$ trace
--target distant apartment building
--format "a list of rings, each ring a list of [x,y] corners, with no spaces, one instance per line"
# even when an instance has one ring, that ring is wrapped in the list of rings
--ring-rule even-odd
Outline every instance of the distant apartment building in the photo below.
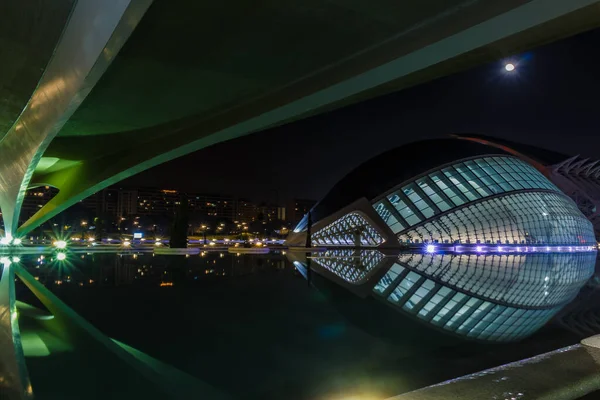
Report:
[[[293,199],[288,202],[286,209],[286,221],[290,222],[292,226],[297,225],[300,221],[311,209],[317,202],[313,200],[303,199]]]
[[[254,222],[260,219],[265,222],[279,220],[286,221],[286,209],[277,205],[262,203],[257,205],[247,200],[241,199],[236,200],[236,221],[248,223]]]
[[[286,215],[286,208],[284,207],[277,207],[277,219],[282,221],[286,221],[287,220]]]
[[[228,196],[218,195],[212,195],[189,192],[182,192],[170,189],[141,188],[136,190],[119,190],[119,216],[124,217],[128,215],[169,216],[173,214],[176,208],[180,203],[182,195],[188,199],[188,209],[190,215],[214,217],[233,220],[236,212],[236,202],[234,198]]]
[[[117,196],[117,207],[116,212],[118,217],[125,217],[129,215],[134,215],[138,213],[138,190],[131,190],[119,189]]]
[[[141,188],[137,190],[136,204],[137,204],[136,214],[141,215],[153,216],[160,215],[171,215],[174,211],[175,207],[180,203],[180,195],[178,191],[169,189]]]
[[[228,196],[191,192],[183,192],[171,189],[147,188],[126,188],[110,187],[94,194],[80,201],[79,205],[89,210],[96,216],[103,216],[115,222],[130,216],[151,216],[171,217],[180,203],[182,195],[188,198],[188,214],[193,218],[221,219],[246,223],[254,222],[260,219],[265,222],[278,221],[293,221],[300,220],[314,202],[310,201],[294,200],[294,208],[265,203],[258,205],[246,199]],[[30,189],[25,196],[21,217],[24,221],[32,216],[58,193],[57,189],[47,186]]]
[[[118,206],[118,189],[112,188],[107,188],[84,199],[79,202],[82,206],[88,209],[97,216],[101,215],[110,216],[108,217],[114,216],[116,219]]]
[[[256,207],[257,213],[257,218],[262,218],[263,221],[268,222],[279,220],[286,221],[286,212],[285,208],[277,205],[269,204],[264,204],[264,203]]]
[[[20,215],[20,223],[24,222],[30,218],[49,201],[58,193],[58,190],[52,187],[48,186],[41,186],[36,188],[30,189],[26,192],[23,203]]]
[[[198,215],[206,215],[210,217],[215,217],[230,220],[234,220],[236,216],[236,199],[228,196],[210,195],[195,193],[188,193],[188,200],[190,213]]]
[[[247,200],[243,199],[238,199],[236,202],[235,213],[235,217],[234,221],[249,223],[255,221],[257,217],[258,211],[257,213],[257,208],[255,204]]]

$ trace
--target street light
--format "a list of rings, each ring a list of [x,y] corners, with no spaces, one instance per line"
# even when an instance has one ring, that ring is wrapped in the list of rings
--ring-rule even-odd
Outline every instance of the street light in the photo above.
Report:
[[[84,237],[84,232],[85,228],[88,224],[87,221],[83,220],[82,220],[80,224],[81,226],[81,239],[82,241],[85,240]]]
[[[201,225],[201,230],[203,234],[203,244],[206,244],[207,243],[206,236],[206,229],[208,228],[207,225]]]
[[[59,240],[54,242],[54,246],[58,248],[59,249],[65,249],[67,246],[67,242],[63,240]]]

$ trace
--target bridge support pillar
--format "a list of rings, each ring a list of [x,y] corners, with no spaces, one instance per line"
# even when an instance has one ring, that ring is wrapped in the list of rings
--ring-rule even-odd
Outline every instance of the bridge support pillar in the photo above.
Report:
[[[0,207],[5,226],[5,235],[11,237],[16,232],[22,203],[31,178],[46,148],[62,127],[87,96],[106,70],[150,5],[153,0],[109,0],[105,1],[79,0],[75,4],[58,43],[41,79],[26,106],[0,143]]]

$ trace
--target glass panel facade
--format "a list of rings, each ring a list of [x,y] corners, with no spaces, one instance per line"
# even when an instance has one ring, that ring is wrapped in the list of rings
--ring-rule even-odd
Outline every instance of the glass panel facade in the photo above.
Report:
[[[576,296],[580,289],[593,274],[596,256],[596,252],[584,252],[580,253],[551,253],[485,254],[461,254],[451,253],[429,254],[402,253],[398,259],[400,264],[446,286],[475,295],[483,299],[524,307],[549,307],[568,303]]]
[[[472,338],[490,341],[509,341],[518,340],[531,334],[541,327],[575,296],[594,271],[596,252],[582,253],[494,255],[452,254],[401,254],[398,260],[373,288],[373,294],[383,298],[405,312],[447,331]]]
[[[407,225],[411,226],[423,220],[420,216],[416,215],[414,211],[417,207],[407,199],[402,199],[399,193],[397,192],[392,194],[388,198],[389,202],[394,206],[400,215],[403,220],[406,221]]]
[[[454,206],[439,190],[434,189],[435,185],[431,179],[427,178],[423,178],[417,181],[417,183],[422,190],[441,212],[446,211]]]
[[[387,258],[379,251],[358,249],[337,249],[313,257],[315,264],[329,271],[347,283],[360,285],[361,297],[368,286],[372,288],[372,294],[401,311],[443,330],[474,339],[493,341],[514,341],[530,335],[542,326],[576,295],[593,273],[596,260],[596,242],[592,226],[575,204],[531,165],[512,156],[489,156],[456,162],[396,187],[376,198],[373,205],[375,211],[401,242],[435,244],[422,247],[427,253],[405,252],[394,258]],[[377,246],[385,242],[382,236],[362,213],[355,210],[312,234],[312,244],[332,246]]]
[[[422,224],[399,235],[400,242],[418,242],[504,244],[529,244],[592,245],[596,243],[591,224],[579,210],[574,202],[562,195],[546,192],[521,192],[481,201],[429,220]]]
[[[345,215],[334,222],[312,234],[311,239],[313,245],[350,246],[377,246],[384,243],[384,239],[370,223],[359,213],[354,212]]]
[[[375,210],[380,216],[383,220],[391,229],[394,233],[398,233],[409,226],[399,221],[392,209],[392,205],[387,201],[383,200],[384,201],[380,201],[374,205]]]
[[[375,209],[391,228],[396,233],[411,226],[418,224],[424,220],[455,207],[501,193],[527,189],[540,189],[561,192],[538,171],[526,162],[514,157],[485,157],[477,159],[463,161],[431,173],[403,186],[399,189],[395,189],[384,197],[390,202],[379,201],[374,204]],[[389,210],[389,206],[394,207],[403,220],[399,222]],[[423,194],[428,197],[423,199]]]
[[[342,250],[328,251],[320,253],[312,258],[313,262],[333,273],[345,281],[352,284],[360,284],[365,282],[368,278],[371,272],[375,270],[384,258],[384,254],[378,251],[372,250],[340,249]]]
[[[396,263],[386,273],[375,286],[373,290],[381,294],[385,292],[386,290],[406,269],[400,265]]]

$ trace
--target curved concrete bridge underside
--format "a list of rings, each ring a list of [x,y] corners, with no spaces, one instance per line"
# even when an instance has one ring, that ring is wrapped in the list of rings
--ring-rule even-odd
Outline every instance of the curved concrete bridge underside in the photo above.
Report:
[[[413,85],[599,26],[600,22],[600,0],[435,0],[427,2],[401,2],[384,0],[366,3],[352,0],[285,2],[270,0],[251,2],[228,0],[209,3],[190,0],[57,0],[50,2],[25,0],[0,3],[0,205],[7,234],[24,234],[75,203],[101,189],[148,168],[221,141],[227,140]],[[26,189],[39,185],[52,185],[60,192],[19,228],[18,216]]]

